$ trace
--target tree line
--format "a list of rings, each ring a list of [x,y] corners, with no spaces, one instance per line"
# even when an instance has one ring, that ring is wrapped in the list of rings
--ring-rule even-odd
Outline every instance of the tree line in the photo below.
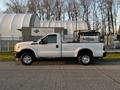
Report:
[[[99,30],[101,29],[103,35],[107,34],[105,33],[112,34],[116,34],[117,32],[117,26],[118,28],[117,20],[118,12],[120,9],[120,1],[118,0],[9,0],[6,4],[8,8],[7,9],[5,12],[6,13],[37,13],[39,16],[41,21],[42,20],[51,20],[49,19],[58,20],[74,20],[72,21],[79,20],[83,20],[87,23],[89,31],[90,30]]]

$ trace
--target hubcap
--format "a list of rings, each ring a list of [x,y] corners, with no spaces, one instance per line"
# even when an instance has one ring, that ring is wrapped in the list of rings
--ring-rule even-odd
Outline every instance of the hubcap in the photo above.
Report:
[[[27,55],[23,57],[23,62],[27,64],[31,63],[32,59],[29,55]]]
[[[88,55],[84,55],[83,57],[82,55],[81,61],[85,64],[89,63],[90,61],[90,57]]]

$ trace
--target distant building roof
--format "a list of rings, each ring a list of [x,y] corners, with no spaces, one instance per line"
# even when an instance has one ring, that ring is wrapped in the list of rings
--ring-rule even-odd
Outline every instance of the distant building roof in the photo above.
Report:
[[[29,23],[31,19],[32,15],[33,14],[0,14],[0,33],[2,37],[9,37],[13,36],[16,37],[21,36],[21,32],[16,29],[18,29],[22,27],[29,27]]]
[[[40,21],[40,27],[63,27],[68,30],[68,34],[73,34],[73,33],[76,29],[76,21]],[[88,30],[87,24],[83,21],[77,21],[77,30]]]

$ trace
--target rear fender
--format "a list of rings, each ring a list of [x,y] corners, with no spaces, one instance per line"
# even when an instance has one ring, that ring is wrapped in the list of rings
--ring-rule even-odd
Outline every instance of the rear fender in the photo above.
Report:
[[[79,54],[83,52],[85,52],[90,53],[93,57],[93,53],[92,50],[85,48],[82,49],[78,48],[75,52],[75,57],[78,57]]]

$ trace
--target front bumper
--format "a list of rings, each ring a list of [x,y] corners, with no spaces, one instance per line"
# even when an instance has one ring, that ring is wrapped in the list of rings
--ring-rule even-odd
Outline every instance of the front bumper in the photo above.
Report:
[[[18,52],[14,52],[15,59],[16,58],[20,58],[20,53]]]
[[[18,58],[18,52],[14,52],[14,55],[15,61],[19,61],[20,58]]]

